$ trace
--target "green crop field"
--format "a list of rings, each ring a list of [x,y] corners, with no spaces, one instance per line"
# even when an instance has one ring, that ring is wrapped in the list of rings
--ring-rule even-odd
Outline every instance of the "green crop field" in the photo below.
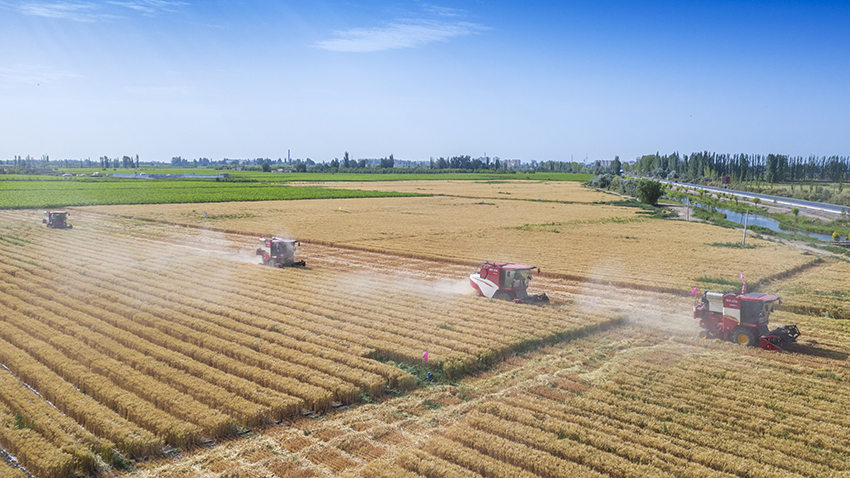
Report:
[[[69,206],[132,204],[194,203],[244,201],[343,198],[411,196],[416,194],[390,192],[332,189],[317,187],[298,187],[267,183],[239,182],[218,182],[214,180],[108,180],[92,181],[90,177],[88,181],[0,181],[0,209],[61,208]]]
[[[407,196],[416,194],[387,191],[369,191],[287,186],[291,182],[341,182],[427,180],[467,180],[493,182],[512,180],[539,181],[588,181],[591,175],[562,173],[382,173],[271,173],[255,171],[218,171],[208,168],[164,168],[142,168],[138,171],[150,174],[192,174],[203,175],[227,173],[229,178],[224,180],[185,178],[157,179],[116,178],[111,176],[91,177],[77,177],[76,174],[90,174],[100,170],[96,168],[70,168],[73,177],[13,174],[0,175],[0,208],[9,209],[38,208],[61,208],[69,206],[128,204],[196,203],[213,202],[275,200]],[[115,173],[129,174],[132,170],[117,169]],[[107,170],[104,174],[113,174]]]

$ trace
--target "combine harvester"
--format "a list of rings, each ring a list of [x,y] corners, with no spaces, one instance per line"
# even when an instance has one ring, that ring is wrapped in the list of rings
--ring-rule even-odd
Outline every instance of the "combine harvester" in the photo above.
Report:
[[[49,228],[64,229],[70,229],[74,226],[66,223],[67,217],[70,214],[66,211],[44,211],[45,218],[41,221]]]
[[[306,267],[305,261],[295,261],[295,255],[296,245],[300,247],[300,242],[292,239],[283,239],[276,237],[266,238],[262,237],[258,239],[268,251],[261,247],[256,250],[256,255],[262,256],[262,261],[260,265],[282,268],[285,267]]]
[[[699,333],[699,338],[706,339],[712,336],[746,346],[757,346],[766,350],[781,351],[796,340],[801,334],[796,325],[788,325],[769,331],[768,325],[770,314],[779,300],[779,296],[757,293],[745,293],[745,288],[741,294],[706,292],[701,300],[694,307],[694,318],[700,320],[699,324],[702,329]]]
[[[549,298],[545,293],[536,295],[528,295],[527,290],[528,285],[532,278],[531,272],[537,267],[528,265],[505,263],[507,264],[499,264],[492,262],[486,261],[482,263],[479,271],[470,275],[470,284],[481,296],[519,303],[542,303],[549,302]]]

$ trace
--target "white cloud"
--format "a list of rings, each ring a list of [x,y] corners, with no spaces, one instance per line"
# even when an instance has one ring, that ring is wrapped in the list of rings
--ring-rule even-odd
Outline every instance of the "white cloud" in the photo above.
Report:
[[[477,33],[488,28],[473,23],[461,22],[451,23],[423,20],[391,23],[384,27],[366,28],[336,32],[337,38],[316,43],[316,47],[327,50],[342,52],[373,52],[394,49],[419,47],[437,41],[446,41],[450,38]]]

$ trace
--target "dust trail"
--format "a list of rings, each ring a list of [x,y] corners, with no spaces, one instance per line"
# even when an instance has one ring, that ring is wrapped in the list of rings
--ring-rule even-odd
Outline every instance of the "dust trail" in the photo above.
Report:
[[[686,297],[680,297],[658,292],[603,286],[588,281],[576,294],[574,305],[577,311],[588,314],[598,314],[602,312],[611,312],[624,315],[631,322],[652,327],[673,335],[688,335],[697,333],[692,313],[693,299]],[[623,265],[614,261],[600,263],[589,272],[591,281],[615,280],[624,275]]]

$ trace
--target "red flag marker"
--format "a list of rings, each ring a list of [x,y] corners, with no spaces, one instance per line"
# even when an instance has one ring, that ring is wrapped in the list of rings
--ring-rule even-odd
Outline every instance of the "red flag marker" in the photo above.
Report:
[[[428,351],[426,350],[423,356],[424,359],[427,363],[428,359]]]
[[[698,291],[698,287],[695,287],[690,293],[690,295],[693,295],[697,293]]]

